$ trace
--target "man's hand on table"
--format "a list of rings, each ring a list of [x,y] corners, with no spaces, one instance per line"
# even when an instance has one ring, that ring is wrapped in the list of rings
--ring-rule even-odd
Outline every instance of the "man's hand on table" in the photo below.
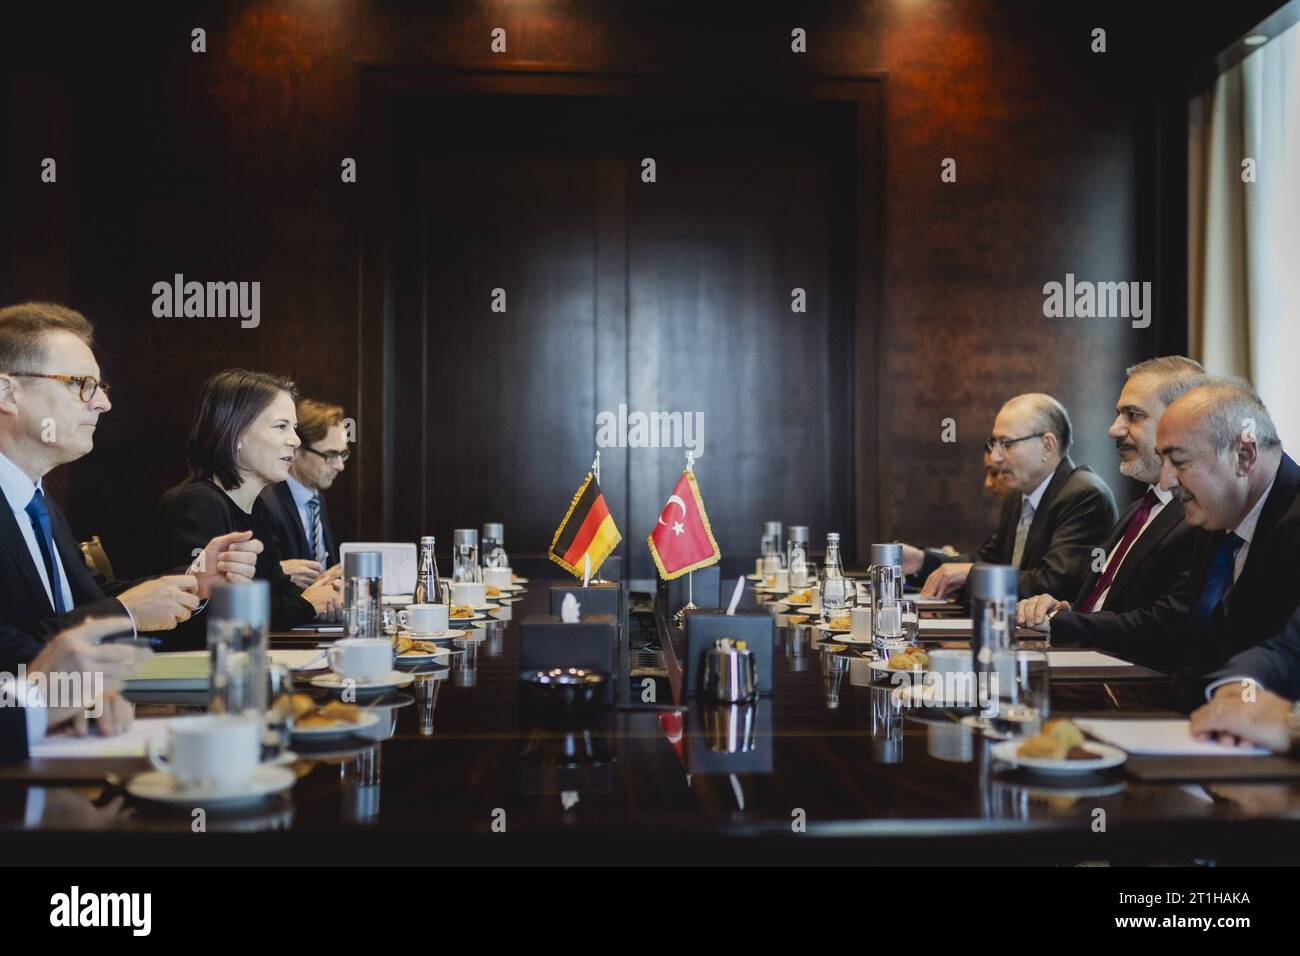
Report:
[[[1213,740],[1233,746],[1259,745],[1278,752],[1287,752],[1292,748],[1287,719],[1291,709],[1291,702],[1256,685],[1251,686],[1249,695],[1243,682],[1235,681],[1219,687],[1210,701],[1191,714],[1190,728],[1193,735],[1202,740]]]
[[[1019,601],[1017,605],[1016,622],[1018,626],[1030,628],[1046,633],[1050,633],[1050,617],[1061,611],[1070,609],[1070,602],[1057,600],[1053,595],[1043,594]]]
[[[922,589],[920,596],[924,598],[947,598],[961,590],[965,584],[973,565],[969,563],[950,562],[941,565],[928,577]]]

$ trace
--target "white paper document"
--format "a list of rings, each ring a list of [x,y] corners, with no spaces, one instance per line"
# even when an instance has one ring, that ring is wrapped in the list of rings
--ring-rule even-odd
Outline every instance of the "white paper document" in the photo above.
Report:
[[[1082,729],[1098,739],[1136,755],[1169,756],[1255,756],[1269,754],[1268,750],[1255,747],[1231,747],[1214,742],[1202,742],[1191,736],[1189,721],[1180,719],[1125,720],[1121,719],[1075,719],[1075,723]]]
[[[922,619],[919,623],[921,631],[956,632],[964,632],[973,630],[973,623],[971,618],[956,618],[954,619]]]
[[[1098,652],[1092,651],[1048,651],[1049,666],[1053,668],[1076,667],[1122,667],[1133,666],[1131,662]]]
[[[31,758],[109,758],[144,757],[149,739],[157,739],[161,743],[165,736],[168,718],[144,718],[135,720],[127,733],[110,737],[102,737],[93,733],[83,737],[55,734],[37,742],[30,752]]]

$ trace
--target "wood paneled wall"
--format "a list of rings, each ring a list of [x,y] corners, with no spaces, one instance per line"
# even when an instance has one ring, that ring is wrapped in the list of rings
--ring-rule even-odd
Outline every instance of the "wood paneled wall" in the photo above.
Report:
[[[54,483],[80,533],[101,533],[124,570],[150,567],[138,528],[150,521],[159,493],[184,475],[182,446],[196,387],[211,372],[235,364],[293,374],[308,394],[339,401],[396,443],[394,404],[409,397],[366,390],[373,372],[411,357],[393,352],[392,317],[366,318],[363,243],[368,219],[359,188],[340,182],[340,161],[355,156],[362,179],[380,174],[372,133],[385,125],[363,108],[363,75],[380,66],[458,73],[483,70],[667,77],[729,75],[797,85],[817,76],[882,76],[882,207],[857,246],[879,257],[880,287],[854,291],[878,300],[877,347],[856,361],[877,360],[875,422],[853,436],[859,543],[892,536],[970,546],[984,536],[992,511],[979,497],[979,445],[1001,400],[1019,391],[1050,390],[1071,408],[1079,438],[1077,452],[1124,494],[1104,432],[1125,364],[1168,347],[1182,325],[1178,192],[1164,176],[1183,162],[1176,127],[1184,75],[1277,4],[1261,0],[1203,11],[1127,2],[1063,4],[998,0],[873,0],[769,6],[579,0],[419,4],[250,0],[232,4],[143,4],[129,10],[50,4],[9,17],[0,45],[6,132],[0,286],[6,301],[51,297],[82,309],[99,325],[101,365],[118,388],[92,454]],[[1155,322],[1145,331],[1114,321],[1043,319],[1041,285],[1069,272],[1083,278],[1157,280]],[[255,330],[221,319],[157,319],[151,313],[151,284],[180,272],[193,279],[262,282],[262,322]],[[341,535],[378,533],[394,520],[396,469],[373,452],[383,444],[363,427],[358,459],[331,497]],[[40,183],[40,160],[58,158],[59,183]],[[1090,53],[1090,30],[1108,29],[1108,53]],[[807,30],[808,53],[790,53],[790,30]],[[940,182],[940,162],[957,159],[957,183]],[[207,53],[191,53],[191,29],[206,29]],[[507,29],[506,53],[489,51],[494,27]],[[956,420],[957,443],[939,440],[947,418]],[[547,542],[515,540],[516,550],[540,550]],[[598,286],[608,308],[622,293]]]

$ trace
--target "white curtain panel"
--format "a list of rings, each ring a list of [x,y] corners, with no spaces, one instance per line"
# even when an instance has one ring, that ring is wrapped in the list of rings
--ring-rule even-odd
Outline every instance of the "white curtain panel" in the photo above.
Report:
[[[1273,415],[1285,445],[1294,453],[1300,450],[1300,205],[1300,27],[1295,25],[1219,76],[1212,90],[1190,102],[1189,120],[1189,312],[1191,353],[1213,373],[1239,375],[1251,379]],[[1253,160],[1254,182],[1243,181],[1245,161]]]

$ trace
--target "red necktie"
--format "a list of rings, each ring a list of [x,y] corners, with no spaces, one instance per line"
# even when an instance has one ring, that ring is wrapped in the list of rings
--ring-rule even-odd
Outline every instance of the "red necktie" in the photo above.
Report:
[[[1128,550],[1146,523],[1158,500],[1155,491],[1151,488],[1142,500],[1139,507],[1130,520],[1123,536],[1112,556],[1104,572],[1088,597],[1077,610],[1082,613],[1090,612],[1102,595],[1109,587],[1115,574]]]

